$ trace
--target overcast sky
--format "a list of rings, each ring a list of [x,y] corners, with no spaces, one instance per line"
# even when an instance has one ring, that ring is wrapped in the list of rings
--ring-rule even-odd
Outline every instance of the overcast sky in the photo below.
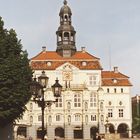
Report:
[[[132,93],[132,97],[136,94],[140,94],[140,30],[140,0],[68,0],[68,4],[71,8],[73,14],[72,17],[72,23],[76,31],[76,41],[77,49],[80,50],[81,46],[85,46],[87,51],[95,56],[100,58],[103,69],[109,71],[110,67],[119,66],[119,71],[129,76],[132,84],[133,84]],[[15,29],[19,39],[21,39],[23,49],[28,51],[29,57],[30,58],[34,56],[41,51],[42,46],[46,46],[48,50],[54,51],[56,48],[56,35],[55,33],[59,25],[59,11],[63,4],[63,0],[0,0],[0,15],[3,19],[5,23],[5,28],[13,28]]]

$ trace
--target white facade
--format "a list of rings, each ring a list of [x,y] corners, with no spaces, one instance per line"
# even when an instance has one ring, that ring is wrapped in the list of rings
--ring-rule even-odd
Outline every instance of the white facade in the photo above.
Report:
[[[105,133],[106,118],[108,115],[108,123],[113,125],[115,133],[117,133],[118,127],[121,124],[126,124],[129,131],[129,137],[131,137],[131,132],[132,128],[131,124],[132,120],[131,115],[131,104],[130,87],[114,87],[116,86],[107,87],[103,86],[104,92],[103,94],[98,96],[97,90],[100,86],[99,84],[101,80],[101,71],[97,70],[93,70],[89,71],[80,70],[68,63],[66,63],[58,68],[54,71],[45,71],[49,79],[48,88],[53,85],[57,76],[60,81],[59,81],[63,86],[63,90],[61,100],[63,100],[57,103],[52,104],[51,108],[46,107],[45,114],[45,125],[47,129],[47,134],[49,139],[54,139],[55,133],[56,128],[64,128],[64,137],[62,133],[59,135],[68,139],[78,138],[79,137],[74,135],[74,130],[79,130],[83,129],[83,137],[85,139],[90,139],[92,136],[92,126],[97,128],[99,120],[99,127],[100,133]],[[26,111],[24,117],[23,115],[23,120],[20,120],[19,124],[23,124],[27,125],[27,135],[36,138],[37,136],[37,131],[41,126],[41,108],[31,100],[27,105],[28,110]],[[64,69],[63,69],[66,65],[68,66],[70,65],[73,74],[70,88],[65,88],[62,74]],[[96,75],[96,79],[90,86],[90,75]],[[35,71],[34,75],[39,76],[41,73],[41,71]],[[114,88],[116,88],[118,92],[114,93]],[[49,91],[45,91],[45,95],[46,97]],[[110,92],[108,94],[107,90],[109,88]],[[123,89],[123,93],[121,93],[121,89]],[[103,105],[100,105],[102,101]],[[99,112],[97,111],[99,107]],[[80,139],[82,136],[79,136]],[[46,99],[47,101],[47,96]]]

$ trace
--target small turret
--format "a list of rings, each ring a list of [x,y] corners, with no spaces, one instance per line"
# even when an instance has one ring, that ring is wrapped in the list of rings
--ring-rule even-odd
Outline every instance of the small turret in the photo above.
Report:
[[[73,26],[70,24],[72,23],[71,20],[72,13],[70,8],[67,4],[67,2],[68,1],[64,0],[64,4],[60,10],[59,17],[60,15],[60,27],[59,25],[57,32],[56,30],[57,40],[57,47],[56,52],[62,56],[65,57],[71,57],[74,53],[75,55],[76,50],[75,41],[75,37],[76,31],[75,31]]]

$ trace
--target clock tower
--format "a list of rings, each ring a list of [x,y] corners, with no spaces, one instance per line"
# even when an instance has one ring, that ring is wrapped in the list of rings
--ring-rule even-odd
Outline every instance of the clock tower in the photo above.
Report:
[[[56,30],[57,40],[57,47],[56,52],[63,57],[70,57],[75,54],[76,50],[75,42],[75,38],[76,30],[75,32],[73,25],[72,27],[72,23],[71,19],[72,13],[70,8],[67,4],[67,2],[68,1],[64,0],[64,4],[60,11],[59,15],[60,17],[60,27],[59,25],[57,32]]]

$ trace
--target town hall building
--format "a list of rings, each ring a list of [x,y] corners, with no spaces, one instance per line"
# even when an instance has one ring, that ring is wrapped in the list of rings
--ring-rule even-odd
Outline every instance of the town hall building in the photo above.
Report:
[[[129,80],[129,77],[123,74],[119,71],[118,67],[114,67],[113,71],[105,71],[102,67],[99,58],[88,52],[85,47],[81,47],[81,50],[77,50],[76,43],[76,31],[72,25],[72,13],[71,9],[68,5],[66,0],[64,0],[64,4],[60,10],[59,16],[60,18],[60,24],[56,32],[57,39],[56,42],[57,43],[56,50],[52,51],[48,51],[46,47],[42,47],[42,50],[35,56],[30,60],[30,65],[33,71],[34,71],[33,76],[37,78],[41,75],[43,70],[49,79],[47,88],[45,92],[45,97],[46,101],[48,97],[52,92],[51,87],[54,83],[56,78],[58,79],[60,84],[63,86],[61,96],[58,100],[58,102],[54,103],[50,106],[45,108],[45,126],[46,134],[49,140],[54,140],[54,138],[64,138],[68,140],[77,139],[81,139],[88,140],[92,138],[95,133],[99,132],[100,134],[111,133],[117,133],[124,137],[132,137],[132,126],[131,103],[131,95],[130,90],[132,86]],[[27,110],[21,120],[17,121],[14,130],[16,138],[19,135],[23,135],[27,137],[31,136],[34,140],[41,137],[41,108],[31,99],[26,106],[27,106]]]

